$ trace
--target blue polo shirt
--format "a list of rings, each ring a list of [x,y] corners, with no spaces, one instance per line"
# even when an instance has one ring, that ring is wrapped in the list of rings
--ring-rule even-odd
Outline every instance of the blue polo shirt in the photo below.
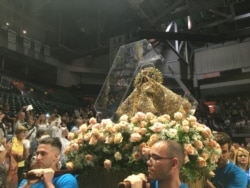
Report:
[[[71,174],[65,174],[58,176],[54,177],[52,181],[53,181],[53,183],[56,188],[78,188],[78,184],[76,178]],[[44,181],[38,181],[37,183],[32,185],[31,188],[45,188],[45,186],[43,182]],[[26,179],[22,180],[18,188],[21,188],[27,181]]]
[[[158,188],[158,181],[156,180],[154,181],[150,184],[150,188]],[[180,186],[180,188],[189,188],[182,182]]]
[[[211,181],[214,185],[217,188],[246,188],[247,186],[247,176],[245,172],[237,166],[231,162],[228,163],[228,164],[221,168],[218,168],[214,171],[215,175],[211,180]]]

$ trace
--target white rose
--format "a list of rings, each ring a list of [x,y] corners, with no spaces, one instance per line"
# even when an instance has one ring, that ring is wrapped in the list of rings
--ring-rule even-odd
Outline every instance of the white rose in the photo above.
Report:
[[[166,131],[167,136],[170,138],[174,138],[177,134],[177,130],[172,128],[170,128],[169,131]]]

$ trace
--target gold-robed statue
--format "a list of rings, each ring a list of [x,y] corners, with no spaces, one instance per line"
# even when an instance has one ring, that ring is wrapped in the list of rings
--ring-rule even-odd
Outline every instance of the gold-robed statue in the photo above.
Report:
[[[130,117],[134,116],[135,113],[139,111],[146,113],[147,112],[151,112],[156,115],[169,114],[171,117],[177,111],[181,112],[185,115],[189,114],[191,110],[191,105],[189,101],[181,96],[175,93],[169,89],[162,85],[163,81],[163,77],[161,73],[157,68],[153,67],[148,67],[143,69],[139,72],[135,78],[134,83],[134,89],[130,95],[121,103],[116,112],[116,115],[121,116],[122,114],[126,114]]]

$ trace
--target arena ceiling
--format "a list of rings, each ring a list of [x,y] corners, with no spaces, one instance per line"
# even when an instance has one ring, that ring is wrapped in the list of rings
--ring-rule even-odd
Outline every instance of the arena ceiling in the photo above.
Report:
[[[76,58],[87,56],[98,56],[108,53],[109,49],[109,38],[119,35],[125,34],[128,39],[133,40],[137,40],[143,38],[156,38],[159,40],[187,40],[192,42],[198,46],[203,45],[208,42],[222,42],[226,40],[237,39],[241,39],[250,36],[250,0],[147,0],[47,0],[0,0],[1,5],[0,10],[0,22],[3,28],[8,21],[10,28],[20,33],[23,29],[27,30],[27,36],[33,39],[49,45],[51,48],[52,55],[68,62]],[[166,32],[166,29],[174,23],[174,26]]]

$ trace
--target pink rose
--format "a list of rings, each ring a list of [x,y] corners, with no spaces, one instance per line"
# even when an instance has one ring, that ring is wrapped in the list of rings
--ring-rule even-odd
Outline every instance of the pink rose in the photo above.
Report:
[[[139,125],[139,127],[143,128],[147,126],[148,122],[144,121],[141,121]]]
[[[119,132],[121,128],[121,125],[119,124],[115,124],[113,127],[113,131],[115,132]]]
[[[150,153],[150,148],[146,146],[142,148],[142,154],[146,156],[148,156]]]
[[[121,143],[123,139],[122,134],[120,133],[116,133],[114,136],[114,143],[117,144]]]
[[[91,137],[91,133],[89,132],[84,135],[84,139],[85,141],[89,141]]]
[[[111,119],[103,119],[101,122],[101,126],[104,127],[106,127],[108,125],[112,125],[113,123]]]
[[[75,137],[75,133],[71,132],[69,132],[67,137],[69,141],[73,140]]]
[[[119,119],[119,121],[123,121],[128,122],[128,115],[122,115]]]
[[[105,169],[110,170],[112,166],[112,162],[108,159],[105,159],[104,163],[104,167]]]
[[[154,123],[153,126],[150,127],[151,130],[155,133],[159,133],[160,132],[164,129],[164,125],[162,123],[156,122],[158,123]]]
[[[78,151],[79,147],[78,143],[73,143],[71,146],[72,150],[74,151]]]
[[[181,128],[184,133],[190,132],[189,131],[190,127],[186,125],[182,125]]]
[[[89,119],[89,124],[93,125],[97,123],[97,122],[96,118],[92,117]]]
[[[174,119],[178,120],[182,120],[183,118],[183,114],[181,112],[178,112],[174,113]]]
[[[203,157],[206,161],[209,157],[209,154],[207,152],[203,152],[201,155],[201,157]]]
[[[104,133],[100,133],[98,137],[97,138],[98,141],[102,141],[101,142],[105,140],[105,136]]]
[[[106,128],[106,131],[110,133],[114,132],[113,125],[111,124],[107,124],[105,128]]]
[[[82,124],[79,128],[79,132],[81,133],[85,133],[86,132],[88,128],[87,124]]]
[[[169,122],[171,118],[170,119],[170,115],[166,114],[165,114],[163,115],[162,115],[158,117],[157,116],[157,121],[162,122]]]
[[[203,147],[203,143],[199,140],[195,140],[194,142],[194,146],[198,149],[202,149]]]
[[[94,136],[92,136],[89,141],[89,145],[96,145],[98,141],[96,137]]]
[[[152,134],[154,135],[151,135],[147,143],[147,145],[151,147],[153,144],[159,140],[159,138],[157,134]]]
[[[196,122],[197,120],[198,119],[194,116],[191,115],[187,118],[189,122]]]
[[[67,162],[66,164],[66,168],[70,170],[73,170],[74,169],[74,165],[73,162]]]
[[[182,125],[185,126],[189,126],[189,121],[187,121],[186,119],[182,121]]]
[[[155,115],[153,113],[149,112],[147,112],[146,115],[145,119],[150,121],[151,120],[155,118]]]
[[[91,132],[92,136],[98,137],[100,135],[100,131],[98,129],[94,128],[93,127]]]
[[[94,160],[94,156],[90,154],[87,154],[84,156],[85,160],[89,161],[93,161]]]
[[[137,161],[141,159],[142,158],[142,154],[140,152],[136,151],[132,153],[132,156],[133,160]]]
[[[209,140],[209,146],[213,148],[215,148],[217,146],[217,142],[214,140]]]
[[[77,140],[77,142],[78,144],[83,143],[84,139],[84,135],[80,134],[79,133]]]
[[[142,135],[146,135],[147,131],[147,129],[145,128],[140,128],[138,131],[139,134]]]
[[[184,149],[188,155],[195,155],[197,153],[195,148],[190,144],[184,144]]]
[[[130,136],[130,141],[133,142],[137,142],[141,140],[142,138],[142,136],[138,133],[132,133]]]
[[[106,144],[110,144],[114,142],[114,135],[110,135],[105,138],[105,142]]]
[[[141,121],[145,119],[146,116],[145,113],[141,112],[137,112],[135,115],[135,119],[136,117],[137,121]]]
[[[172,120],[170,123],[171,127],[172,126],[176,125],[176,121]]]
[[[205,126],[203,130],[202,131],[202,135],[206,138],[210,137],[212,134],[211,129],[210,128]]]
[[[128,122],[124,121],[121,121],[120,123],[121,129],[126,130],[128,129]]]
[[[207,165],[207,164],[205,159],[201,157],[198,157],[197,161],[200,168],[201,167],[206,167]]]
[[[138,127],[134,127],[133,130],[134,133],[139,133],[140,128]]]
[[[63,150],[64,154],[66,154],[66,155],[70,153],[71,149],[70,145],[68,145],[64,148],[64,152]]]

